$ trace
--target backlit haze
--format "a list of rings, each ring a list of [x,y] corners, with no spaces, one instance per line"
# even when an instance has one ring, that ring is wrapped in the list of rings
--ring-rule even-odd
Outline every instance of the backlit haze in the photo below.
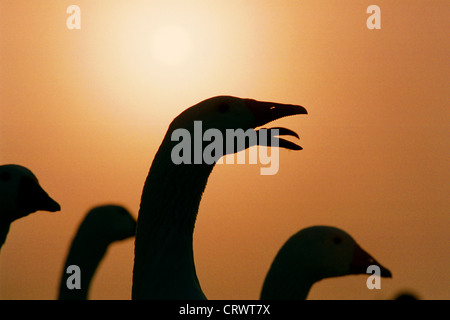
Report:
[[[60,213],[39,212],[14,222],[0,254],[0,299],[55,299],[66,254],[75,231],[89,208],[109,202],[126,206],[137,218],[142,188],[151,163],[170,122],[184,109],[209,97],[223,94],[260,100],[303,105],[309,114],[284,118],[270,124],[289,128],[299,133],[302,151],[279,150],[279,169],[276,175],[260,175],[260,164],[217,165],[212,172],[201,202],[194,235],[195,264],[201,285],[208,299],[257,299],[270,264],[283,243],[296,231],[315,224],[332,225],[348,231],[364,249],[393,272],[393,279],[381,279],[381,290],[366,288],[367,274],[320,281],[312,289],[308,299],[390,299],[404,289],[424,299],[450,299],[449,211],[449,114],[450,44],[448,40],[450,1],[287,1],[113,1],[32,1],[14,0],[0,3],[0,164],[18,163],[34,171],[42,187],[63,207]],[[134,238],[112,245],[93,279],[90,299],[130,299],[134,250]],[[366,8],[374,3],[381,9],[381,29],[368,29]],[[81,10],[80,29],[68,29],[66,8],[75,3]]]

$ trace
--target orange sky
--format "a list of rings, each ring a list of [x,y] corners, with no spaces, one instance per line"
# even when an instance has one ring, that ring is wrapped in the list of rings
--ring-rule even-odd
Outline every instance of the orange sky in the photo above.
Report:
[[[56,299],[59,278],[70,242],[85,213],[93,206],[110,202],[124,205],[137,215],[142,187],[154,155],[171,120],[187,107],[212,96],[223,94],[304,105],[310,114],[282,119],[273,123],[299,132],[303,152],[280,150],[280,169],[275,176],[262,176],[258,165],[217,165],[204,192],[194,235],[194,248],[198,275],[205,294],[209,299],[257,299],[271,261],[285,240],[301,228],[318,224],[334,225],[347,231],[374,257],[393,272],[393,279],[381,279],[381,290],[367,290],[365,274],[321,281],[312,288],[309,299],[388,299],[406,288],[425,299],[450,299],[449,212],[449,63],[450,43],[448,39],[450,5],[448,1],[255,1],[47,1],[1,1],[0,13],[0,164],[15,163],[30,168],[50,195],[63,206],[60,213],[41,212],[14,222],[0,256],[0,299]],[[94,278],[90,295],[92,299],[130,299],[134,244],[132,239],[112,245]],[[174,26],[183,34],[173,48],[184,55],[164,61],[154,51],[165,44],[155,43],[157,35]],[[366,7],[376,3],[381,9],[381,30],[368,30]],[[72,3],[81,8],[81,30],[66,28],[67,8]]]

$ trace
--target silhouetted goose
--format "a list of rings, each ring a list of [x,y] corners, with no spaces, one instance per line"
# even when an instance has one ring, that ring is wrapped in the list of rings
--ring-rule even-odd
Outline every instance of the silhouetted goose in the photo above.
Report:
[[[404,300],[408,301],[421,300],[417,294],[407,290],[399,292],[394,296],[393,300],[400,300],[404,301]]]
[[[203,134],[207,129],[218,129],[225,136],[226,129],[235,129],[252,130],[269,122],[283,117],[298,114],[307,114],[306,109],[301,106],[258,101],[227,96],[218,96],[203,101],[187,109],[173,120],[155,156],[143,189],[136,233],[132,299],[206,299],[197,278],[193,255],[193,232],[200,201],[209,176],[214,166],[214,162],[210,164],[202,160],[200,164],[173,164],[172,151],[179,142],[171,140],[172,133],[177,129],[184,129],[194,138],[194,121],[201,121]],[[297,145],[278,137],[278,146],[296,151],[302,148]],[[200,158],[204,148],[196,149],[194,145],[190,157],[194,163],[196,156]],[[296,135],[291,131],[283,128],[278,135]],[[250,147],[249,142],[242,148],[234,148],[235,152]],[[215,160],[222,156],[217,154]],[[223,144],[228,144],[225,138]],[[264,140],[256,143],[263,144]]]
[[[92,278],[100,262],[106,253],[109,245],[113,242],[126,239],[135,235],[136,225],[136,221],[132,215],[122,206],[114,205],[102,205],[94,208],[90,210],[80,225],[72,242],[64,267],[61,278],[58,298],[61,300],[86,300]],[[81,289],[69,289],[67,285],[67,280],[73,274],[66,272],[69,265],[75,265],[79,267],[81,272]]]
[[[374,258],[361,248],[349,234],[344,231],[334,227],[324,226],[314,226],[300,230],[285,243],[276,256],[271,266],[264,282],[261,294],[261,299],[266,300],[272,299],[289,300],[306,299],[312,285],[322,279],[353,274],[366,274],[369,265],[379,265],[382,277],[392,277],[391,272],[377,262]]]
[[[18,219],[40,210],[54,212],[60,210],[60,205],[56,202],[43,190],[34,174],[28,169],[22,166],[13,164],[0,165],[0,248],[2,247],[6,239],[11,223]]]

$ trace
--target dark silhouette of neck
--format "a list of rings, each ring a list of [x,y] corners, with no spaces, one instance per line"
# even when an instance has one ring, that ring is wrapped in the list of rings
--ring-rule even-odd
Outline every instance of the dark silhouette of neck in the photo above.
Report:
[[[133,282],[132,299],[205,299],[198,280],[195,268],[193,252],[193,232],[201,198],[214,164],[183,164],[175,165],[171,159],[171,151],[175,143],[168,140],[167,135],[156,155],[145,183],[142,195],[137,227],[135,245],[135,261],[133,275]]]

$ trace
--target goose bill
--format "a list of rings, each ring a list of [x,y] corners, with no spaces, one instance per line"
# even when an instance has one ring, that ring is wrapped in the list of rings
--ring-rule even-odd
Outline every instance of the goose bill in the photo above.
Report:
[[[367,268],[372,265],[377,265],[380,269],[380,276],[385,277],[392,278],[392,273],[387,268],[383,266],[379,263],[369,254],[364,250],[357,244],[354,253],[353,258],[350,269],[350,273],[355,274],[367,274]]]
[[[299,137],[297,133],[289,129],[282,127],[274,127],[269,129],[263,128],[255,131],[267,130],[270,133],[266,135],[267,139],[259,139],[258,141],[258,145],[265,146],[272,146],[272,141],[276,142],[275,146],[287,149],[294,150],[302,150],[302,147],[290,141],[277,137],[282,135],[295,137],[299,140]],[[277,132],[273,132],[273,130],[277,130]],[[261,136],[258,133],[258,138]]]
[[[255,118],[254,128],[264,125],[272,121],[288,116],[299,114],[307,114],[307,111],[304,107],[297,105],[276,103],[272,102],[264,102],[251,99],[244,99],[247,106],[253,114]],[[302,148],[294,143],[281,138],[276,138],[278,142],[278,147],[294,150],[301,150]],[[298,138],[298,135],[293,131],[286,128],[277,127],[271,129],[279,129],[279,135],[290,135]],[[259,145],[266,145],[271,143],[263,143]]]
[[[36,180],[28,177],[23,177],[20,183],[19,191],[19,195],[17,200],[17,204],[24,212],[31,213],[35,212],[39,210],[43,210],[52,212],[56,212],[61,210],[60,205],[47,194],[42,188]]]

